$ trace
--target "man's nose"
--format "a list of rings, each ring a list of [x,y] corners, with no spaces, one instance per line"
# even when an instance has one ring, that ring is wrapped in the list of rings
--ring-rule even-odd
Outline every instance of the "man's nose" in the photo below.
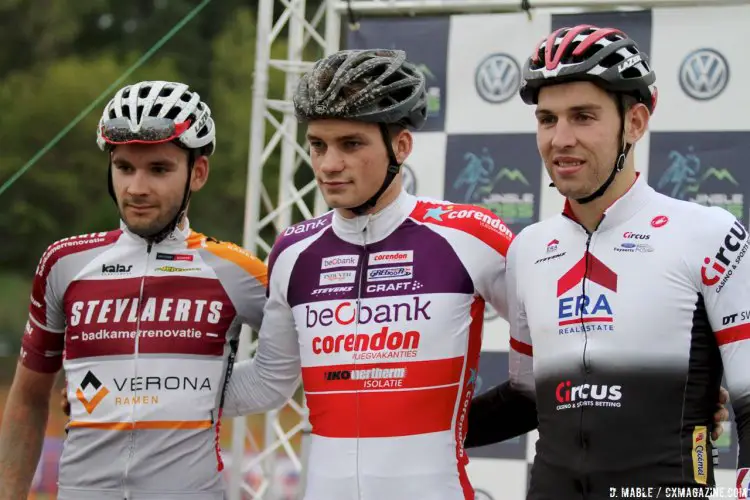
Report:
[[[320,163],[320,170],[326,174],[339,172],[343,170],[345,166],[343,155],[335,148],[329,148],[326,151]]]
[[[552,146],[556,149],[563,149],[571,147],[575,145],[577,141],[573,127],[569,124],[567,120],[559,120],[555,125],[554,134],[552,140]]]
[[[129,175],[128,184],[126,190],[129,195],[140,196],[148,194],[149,190],[149,182],[147,173],[139,169],[137,169],[130,177]]]

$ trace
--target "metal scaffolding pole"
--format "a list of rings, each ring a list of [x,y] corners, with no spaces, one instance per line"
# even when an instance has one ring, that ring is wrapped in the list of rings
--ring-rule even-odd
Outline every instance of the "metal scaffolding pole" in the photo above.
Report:
[[[314,180],[299,186],[295,179],[300,167],[309,169],[309,156],[304,142],[299,140],[298,129],[290,100],[300,74],[310,69],[314,60],[339,50],[342,20],[351,12],[358,16],[401,16],[425,14],[465,14],[521,12],[520,0],[259,0],[255,58],[243,246],[254,254],[269,252],[275,238],[287,225],[298,221],[293,219],[293,207],[297,207],[303,219],[322,214],[327,208],[319,193],[307,197],[316,188]],[[299,401],[291,399],[284,408],[266,413],[264,440],[260,447],[248,429],[246,418],[236,418],[233,423],[229,489],[229,500],[276,500],[279,496],[274,488],[274,474],[280,449],[299,472],[303,485],[310,429],[303,398]],[[548,10],[577,9],[584,11],[667,7],[700,6],[706,3],[699,0],[530,0],[531,8]],[[279,171],[277,201],[273,201],[263,181],[272,181],[264,172],[265,167],[278,161]],[[269,85],[272,71],[280,71],[284,78],[284,92],[282,100],[270,98]],[[247,359],[254,350],[250,329],[243,327],[237,360]],[[712,6],[750,4],[750,0],[711,0]],[[246,481],[250,470],[262,477],[254,486]],[[287,430],[281,425],[284,414],[294,423]],[[291,439],[301,436],[299,452],[292,447]],[[273,54],[286,53],[286,59],[274,59]],[[248,448],[255,453],[249,460],[246,455]],[[267,124],[271,125],[272,135],[266,133]],[[273,154],[279,149],[279,159]]]

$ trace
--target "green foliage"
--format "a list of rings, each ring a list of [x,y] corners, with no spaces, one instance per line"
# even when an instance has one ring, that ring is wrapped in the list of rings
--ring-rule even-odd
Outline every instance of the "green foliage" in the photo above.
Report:
[[[0,184],[10,177],[76,117],[149,48],[197,4],[197,0],[85,0],[0,0],[0,41],[4,49],[0,57],[0,126]],[[124,84],[147,79],[185,81],[204,98],[212,108],[218,131],[218,150],[211,158],[210,180],[204,189],[192,199],[190,213],[193,228],[213,236],[241,243],[245,202],[255,50],[257,0],[216,0],[209,5]],[[96,146],[95,129],[107,97],[0,197],[0,234],[4,243],[0,248],[0,345],[8,335],[15,350],[26,319],[30,282],[40,256],[49,244],[63,237],[115,228],[119,219],[106,188],[107,157]],[[278,146],[263,169],[269,196],[275,200],[278,191],[279,151]],[[283,97],[283,74],[272,70],[269,85],[272,97]],[[287,47],[278,43],[273,58],[285,59]],[[274,129],[267,123],[266,135],[269,139]]]
[[[17,274],[0,274],[0,356],[17,353],[20,346],[20,341],[28,313],[28,304],[31,288],[31,278],[21,276]]]
[[[14,185],[0,200],[3,208],[0,212],[0,234],[11,236],[11,241],[24,243],[0,246],[0,263],[11,263],[15,269],[30,273],[47,245],[60,238],[74,234],[96,231],[116,226],[117,216],[106,190],[106,156],[96,147],[95,132],[101,110],[97,109],[85,118],[59,143]],[[122,69],[111,55],[103,54],[94,59],[67,58],[24,72],[14,73],[0,82],[0,109],[4,110],[0,124],[2,128],[3,146],[0,150],[0,178],[7,178],[63,128],[122,73]],[[157,58],[132,76],[131,81],[147,78],[179,78],[171,59]]]

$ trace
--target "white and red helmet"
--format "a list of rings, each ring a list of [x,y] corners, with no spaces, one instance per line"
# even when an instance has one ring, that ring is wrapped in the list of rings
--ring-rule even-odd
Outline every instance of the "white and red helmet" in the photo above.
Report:
[[[539,91],[543,86],[579,81],[590,81],[607,91],[630,95],[647,106],[653,114],[657,100],[657,90],[655,86],[655,74],[649,63],[647,54],[640,51],[635,41],[623,32],[613,28],[601,28],[591,25],[580,25],[573,27],[566,27],[558,29],[540,41],[524,65],[523,80],[519,93],[526,104],[537,104]]]

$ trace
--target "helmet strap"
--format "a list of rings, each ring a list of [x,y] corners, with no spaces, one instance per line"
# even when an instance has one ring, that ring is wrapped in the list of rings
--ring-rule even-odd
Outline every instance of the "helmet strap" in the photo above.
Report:
[[[392,145],[391,137],[386,124],[379,122],[379,128],[387,151],[389,163],[383,184],[373,196],[361,205],[349,209],[357,215],[363,215],[369,210],[375,206],[378,200],[390,185],[400,170],[401,165],[397,161]]]
[[[632,146],[633,145],[624,141],[624,127],[625,113],[623,100],[621,95],[617,93],[617,106],[621,119],[619,135],[619,142],[620,146],[615,164],[608,177],[605,181],[596,191],[589,195],[574,201],[580,204],[586,204],[602,196],[610,186],[614,180],[617,173],[623,170],[627,156]]]

